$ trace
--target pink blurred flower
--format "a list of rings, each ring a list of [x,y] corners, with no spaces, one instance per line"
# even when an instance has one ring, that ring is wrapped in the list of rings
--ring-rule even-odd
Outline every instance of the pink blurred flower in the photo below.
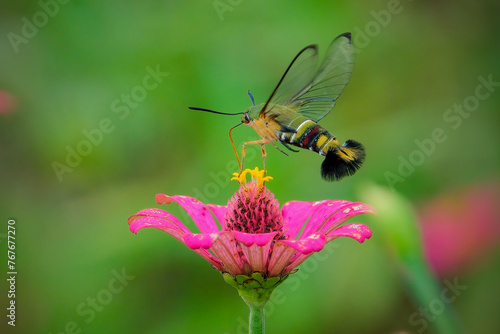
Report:
[[[174,201],[186,210],[197,226],[200,233],[192,232],[178,219],[169,213],[159,209],[153,208],[142,210],[129,218],[130,230],[134,233],[143,228],[152,227],[163,231],[173,236],[205,259],[221,272],[230,274],[233,278],[240,274],[249,276],[258,272],[264,277],[282,277],[288,275],[300,264],[315,252],[321,251],[327,243],[339,237],[350,237],[361,243],[371,237],[372,232],[367,226],[357,223],[341,225],[354,216],[365,213],[373,213],[372,209],[366,204],[341,200],[327,200],[315,202],[292,201],[284,204],[280,211],[278,202],[264,184],[271,177],[264,177],[264,171],[246,169],[239,176],[235,173],[235,178],[240,184],[240,188],[230,200],[226,206],[210,204],[206,205],[195,199],[187,196],[169,196],[162,194],[156,195],[157,204],[169,204]],[[246,183],[246,174],[251,174],[251,181]],[[212,215],[222,224],[218,226]]]
[[[498,182],[491,182],[487,184],[473,186],[463,190],[446,193],[426,204],[419,211],[419,221],[421,222],[424,245],[426,256],[431,266],[438,275],[447,276],[471,268],[496,249],[500,240],[500,226],[499,222],[500,212],[500,187]]]
[[[4,91],[0,91],[0,114],[8,114],[12,112],[15,108],[16,105],[14,97],[10,94]]]

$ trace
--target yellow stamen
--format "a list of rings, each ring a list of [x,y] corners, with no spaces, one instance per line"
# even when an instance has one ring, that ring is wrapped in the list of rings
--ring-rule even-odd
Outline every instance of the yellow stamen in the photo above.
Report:
[[[240,173],[233,173],[233,178],[231,178],[231,180],[235,180],[239,182],[240,184],[246,188],[247,188],[246,174],[250,172],[251,178],[251,183],[252,181],[257,184],[258,188],[262,188],[265,182],[269,180],[272,180],[273,178],[269,176],[265,176],[263,175],[267,172],[264,170],[259,170],[256,166],[254,170],[248,169],[246,169],[239,174]]]

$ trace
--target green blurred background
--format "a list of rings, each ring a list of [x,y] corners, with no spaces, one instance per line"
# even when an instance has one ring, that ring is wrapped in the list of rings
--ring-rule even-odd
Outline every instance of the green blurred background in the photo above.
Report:
[[[0,17],[0,135],[1,214],[0,250],[6,254],[7,219],[16,219],[17,309],[16,328],[11,328],[2,312],[1,333],[245,333],[248,310],[233,288],[224,283],[219,273],[179,242],[159,230],[147,229],[134,236],[128,229],[127,218],[143,208],[156,207],[155,193],[190,195],[210,203],[224,204],[238,187],[228,180],[236,159],[228,138],[228,129],[239,122],[239,118],[189,111],[187,105],[239,113],[251,104],[246,92],[250,88],[258,103],[266,100],[290,61],[303,46],[319,43],[321,57],[333,37],[350,30],[357,50],[354,74],[333,112],[320,123],[342,140],[353,138],[365,144],[368,158],[359,173],[338,183],[325,183],[319,176],[321,157],[305,150],[287,157],[269,146],[266,165],[273,180],[268,185],[279,201],[333,199],[358,200],[368,181],[395,189],[414,203],[417,210],[438,197],[467,191],[468,187],[499,184],[500,85],[485,87],[480,79],[500,82],[499,3],[495,1],[342,1],[191,1],[93,2],[44,0],[2,3]],[[268,310],[267,327],[269,333],[432,333],[432,329],[408,320],[418,309],[406,291],[397,265],[377,235],[378,227],[371,224],[375,236],[360,246],[352,240],[336,240],[322,256],[311,259],[296,278],[278,287],[279,294]],[[465,267],[456,253],[455,266],[439,276],[440,281],[457,279],[468,288],[452,303],[470,333],[500,333],[500,291],[500,254],[495,237]],[[6,256],[2,255],[1,310],[7,308]],[[258,138],[252,129],[239,127],[234,133],[236,143]],[[157,86],[145,91],[143,79],[154,70],[169,74],[157,77]],[[246,167],[262,166],[258,147],[250,147]],[[167,209],[185,221],[189,220],[175,205]],[[470,112],[447,111],[455,105],[466,104]],[[430,143],[434,129],[442,129],[438,142]],[[74,149],[85,153],[80,159],[67,156]],[[85,133],[90,134],[95,142],[89,146]],[[491,214],[494,226],[499,226],[498,216]],[[456,207],[467,210],[468,200]],[[370,224],[367,216],[356,220]]]

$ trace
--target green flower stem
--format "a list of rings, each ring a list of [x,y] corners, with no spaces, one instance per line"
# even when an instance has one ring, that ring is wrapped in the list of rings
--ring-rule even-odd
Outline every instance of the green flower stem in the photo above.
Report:
[[[265,320],[264,309],[265,303],[260,305],[255,305],[249,304],[250,311],[249,324],[249,334],[264,334],[265,332]]]
[[[415,258],[411,259],[407,259],[405,264],[406,268],[405,273],[407,278],[407,282],[413,297],[418,304],[426,308],[437,300],[442,300],[443,292],[443,287],[438,284],[422,258]],[[461,320],[455,310],[452,303],[447,303],[441,314],[432,315],[431,321],[436,333],[441,334],[456,334],[465,333]]]
[[[250,308],[249,325],[249,334],[265,334],[265,306],[269,300],[271,294],[274,289],[261,289],[243,289],[239,290],[239,293],[242,298],[249,307]]]
[[[397,260],[402,272],[402,277],[406,282],[410,295],[416,303],[417,307],[428,308],[434,301],[441,301],[445,307],[439,314],[431,314],[430,325],[434,327],[434,332],[440,334],[457,334],[465,332],[460,320],[451,302],[443,303],[443,287],[439,284],[429,268],[424,255],[418,224],[414,214],[414,210],[410,202],[400,195],[387,189],[376,186],[370,186],[365,193],[366,202],[373,204],[377,208],[378,214],[372,217],[377,223],[381,237],[386,238],[382,242],[389,247],[390,253],[394,255]]]
[[[264,309],[274,289],[288,278],[288,275],[276,277],[266,277],[259,272],[255,272],[250,275],[237,275],[233,278],[229,273],[222,273],[225,282],[237,289],[240,296],[250,308],[249,327],[249,334],[265,334],[265,320]]]

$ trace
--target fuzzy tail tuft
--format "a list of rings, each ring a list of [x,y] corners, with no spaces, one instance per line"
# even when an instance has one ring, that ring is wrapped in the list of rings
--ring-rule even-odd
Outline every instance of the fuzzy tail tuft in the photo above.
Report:
[[[339,146],[332,150],[328,151],[324,160],[321,166],[321,172],[322,178],[328,181],[337,181],[343,178],[343,177],[353,175],[361,166],[365,158],[365,150],[362,144],[353,140],[348,140],[341,146]]]

